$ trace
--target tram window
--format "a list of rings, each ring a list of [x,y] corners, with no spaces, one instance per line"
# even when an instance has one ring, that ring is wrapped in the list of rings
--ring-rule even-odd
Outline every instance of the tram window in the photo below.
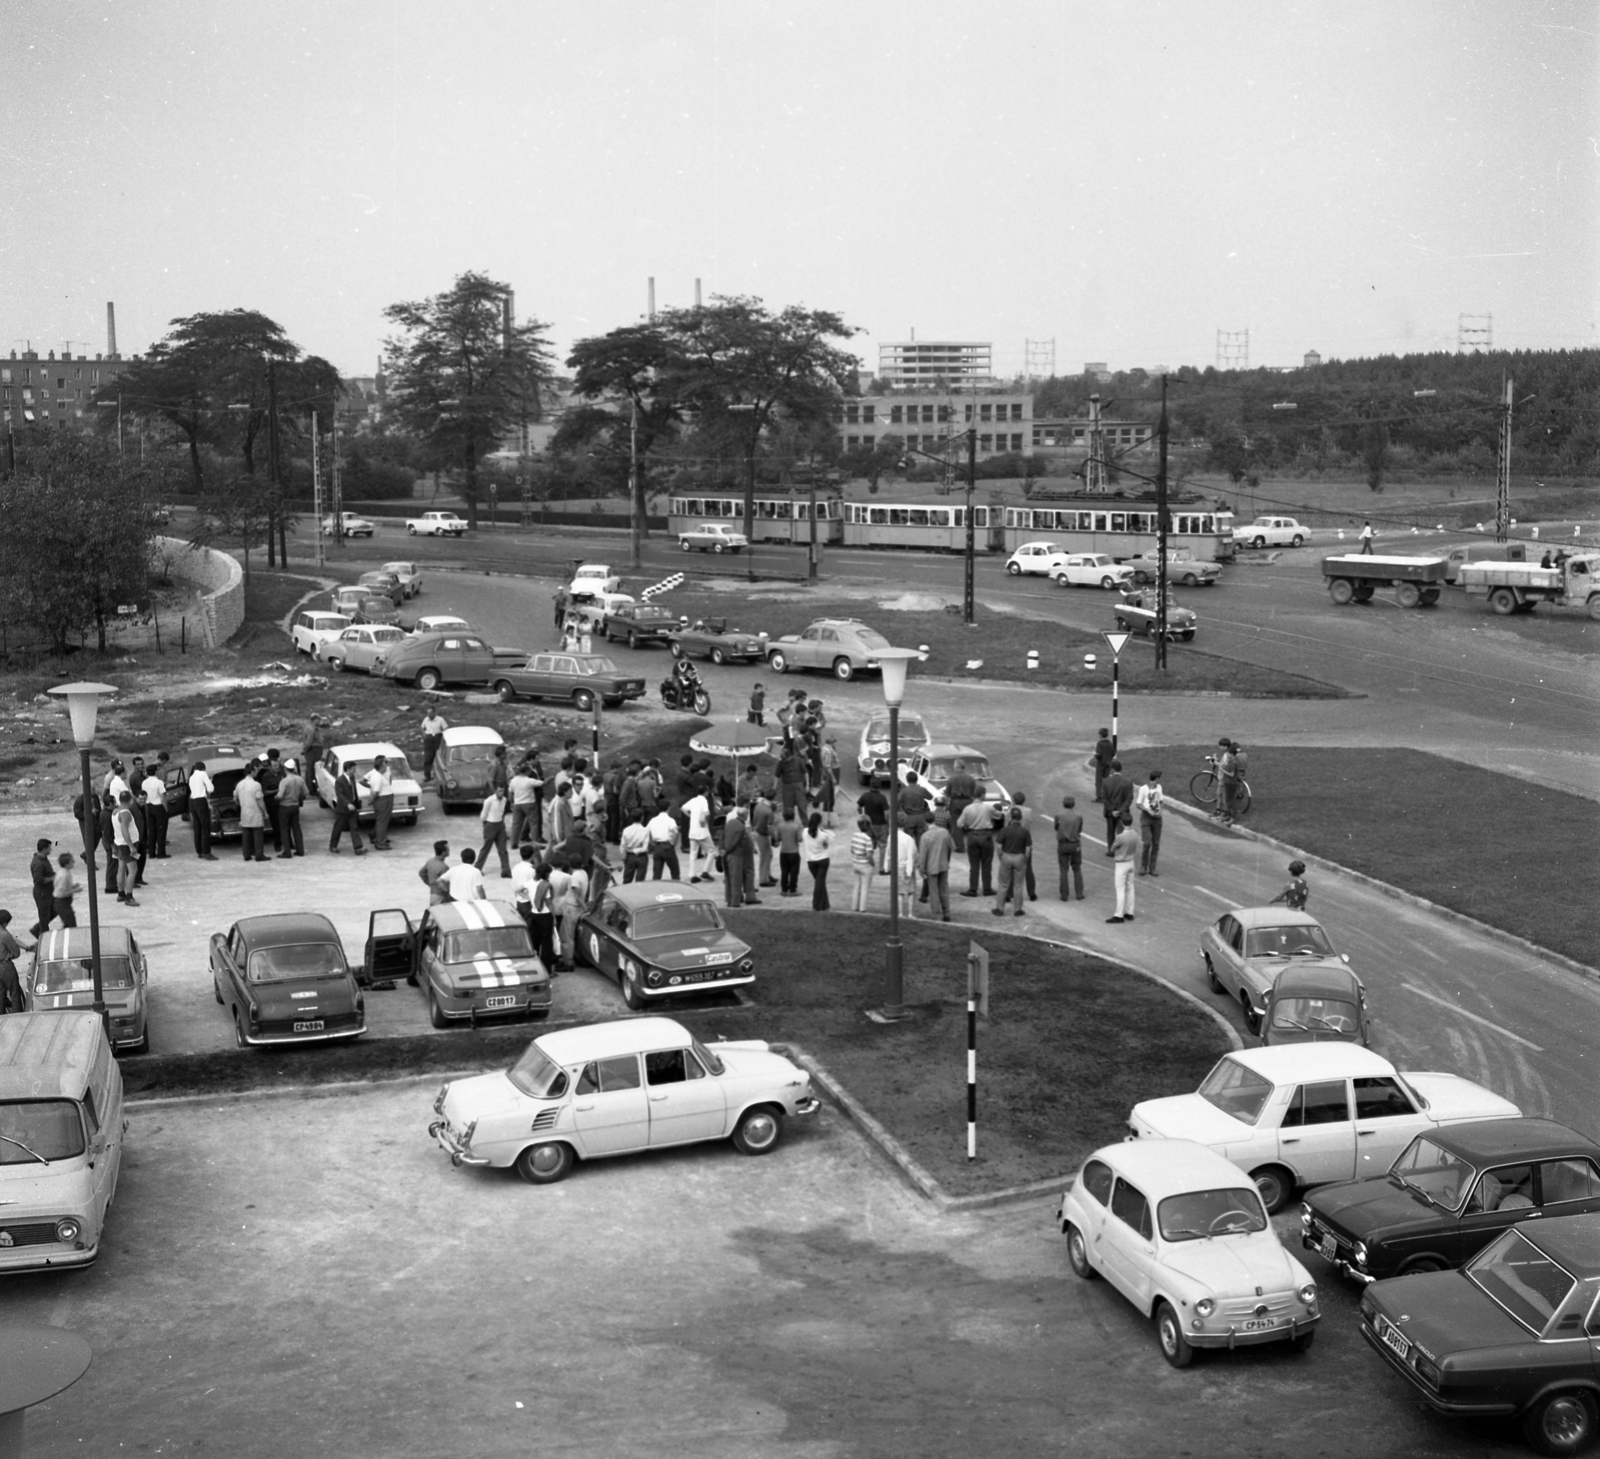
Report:
[[[1093,530],[1102,532],[1107,530],[1107,515],[1104,513],[1093,513]]]
[[[889,509],[882,507],[871,507],[869,511],[869,521],[874,525],[887,525],[890,520]]]
[[[1127,521],[1126,514],[1120,513],[1115,513],[1111,515],[1111,530],[1115,532],[1119,532],[1127,530]]]
[[[987,527],[989,523],[991,508],[983,506],[973,507],[975,526]]]
[[[908,509],[903,508],[891,508],[889,514],[889,524],[893,526],[905,526],[908,522]]]
[[[1129,513],[1128,518],[1128,528],[1129,532],[1144,533],[1152,530],[1148,515],[1143,513]]]
[[[926,527],[930,525],[930,515],[927,509],[910,509],[909,514],[909,525],[919,527]]]

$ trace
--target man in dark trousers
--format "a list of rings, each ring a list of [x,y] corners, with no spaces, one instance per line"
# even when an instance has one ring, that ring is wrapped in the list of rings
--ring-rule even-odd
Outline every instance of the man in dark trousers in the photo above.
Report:
[[[952,768],[953,772],[947,785],[947,803],[950,819],[949,828],[952,836],[954,849],[958,852],[965,852],[965,833],[960,822],[963,811],[981,794],[975,777],[969,772],[965,759],[956,759]]]
[[[1107,728],[1101,728],[1098,732],[1098,739],[1094,749],[1095,802],[1100,803],[1103,799],[1103,782],[1116,756],[1115,747]]]
[[[106,865],[106,893],[114,895],[119,892],[114,815],[116,808],[108,795],[100,798],[98,820],[99,838]]]
[[[37,916],[37,920],[29,935],[36,938],[48,927],[54,915],[53,900],[55,869],[50,853],[54,843],[47,836],[37,840],[35,853],[30,861],[30,873]]]
[[[150,815],[148,798],[141,785],[135,791],[131,808],[139,838],[134,857],[134,887],[141,888],[145,886],[144,873],[149,856],[150,836]]]
[[[278,855],[284,859],[305,855],[301,818],[302,807],[309,794],[309,787],[301,774],[296,760],[290,759],[283,764],[283,776],[279,783],[277,796],[279,837],[282,848]]]
[[[283,849],[278,808],[278,792],[284,773],[280,760],[280,751],[276,748],[269,748],[265,753],[263,761],[258,762],[257,778],[263,793],[265,808],[265,828],[272,840],[274,851],[280,854]]]
[[[1069,876],[1078,901],[1085,899],[1082,865],[1081,835],[1084,822],[1082,815],[1075,811],[1075,796],[1068,795],[1063,798],[1063,811],[1054,818],[1058,855],[1058,864],[1060,877],[1059,896],[1062,901],[1069,901]]]
[[[217,858],[211,848],[212,834],[210,796],[216,788],[203,762],[196,761],[192,767],[188,780],[188,805],[194,848],[198,858],[215,861]]]
[[[166,790],[164,774],[158,772],[158,767],[152,764],[140,783],[134,786],[135,791],[143,790],[145,798],[144,812],[148,829],[148,835],[146,843],[148,859],[167,859],[165,852],[168,816],[165,802]]]
[[[962,828],[969,868],[969,886],[961,895],[968,898],[993,896],[994,815],[1001,807],[978,798],[962,812]]]
[[[1113,857],[1112,846],[1121,823],[1126,820],[1131,824],[1132,812],[1133,786],[1131,781],[1123,772],[1120,759],[1112,759],[1109,770],[1102,782],[1100,798],[1103,806],[1106,834],[1106,857]]]
[[[746,865],[749,855],[748,833],[744,817],[749,808],[736,806],[725,818],[720,842],[724,863],[725,899],[727,907],[736,908],[746,902]]]
[[[358,790],[350,771],[345,767],[334,780],[335,813],[329,848],[330,853],[338,854],[340,850],[339,842],[343,833],[348,831],[356,855],[366,854],[358,823],[360,802]]]

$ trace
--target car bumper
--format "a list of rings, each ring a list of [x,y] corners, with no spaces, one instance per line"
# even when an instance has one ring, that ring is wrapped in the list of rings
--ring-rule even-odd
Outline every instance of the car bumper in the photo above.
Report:
[[[1437,1412],[1444,1414],[1471,1416],[1488,1416],[1513,1414],[1519,1411],[1519,1405],[1505,1402],[1473,1402],[1465,1399],[1448,1397],[1428,1384],[1410,1365],[1382,1341],[1368,1322],[1362,1321],[1360,1329],[1362,1337],[1386,1362],[1391,1369],[1401,1375],[1421,1399]]]
[[[798,1117],[804,1117],[816,1114],[821,1107],[821,1101],[813,1095],[796,1102],[792,1108],[791,1113]]]
[[[0,1249],[0,1273],[11,1273],[85,1267],[95,1263],[100,1252],[97,1243],[81,1250],[59,1244],[24,1246]]]
[[[552,1003],[551,989],[547,983],[527,988],[508,988],[469,994],[453,993],[436,995],[441,1014],[448,1019],[470,1022],[522,1016],[529,1013],[548,1012]],[[511,1003],[493,1007],[486,1006],[489,998],[512,998]]]
[[[1314,1329],[1320,1321],[1320,1313],[1288,1322],[1269,1329],[1245,1332],[1233,1329],[1218,1333],[1185,1331],[1185,1339],[1191,1347],[1210,1349],[1233,1349],[1295,1339]]]
[[[695,994],[716,992],[754,983],[756,975],[752,972],[735,976],[714,978],[693,982],[664,983],[658,986],[641,983],[639,990],[644,997],[658,999]],[[666,973],[667,978],[677,977],[682,978],[682,974]]]
[[[363,1022],[358,1025],[305,1033],[286,1032],[277,1030],[246,1032],[242,1034],[246,1044],[252,1047],[328,1042],[362,1036],[367,1032],[367,1025]]]
[[[472,1154],[461,1144],[452,1131],[447,1128],[442,1121],[435,1121],[429,1124],[429,1134],[451,1158],[452,1165],[457,1166],[466,1165],[474,1167],[484,1167],[490,1164],[488,1157]]]

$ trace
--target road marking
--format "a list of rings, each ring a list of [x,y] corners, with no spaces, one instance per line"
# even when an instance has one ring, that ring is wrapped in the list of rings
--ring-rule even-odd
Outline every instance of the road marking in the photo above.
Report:
[[[1546,1052],[1543,1048],[1484,1017],[1459,1007],[1448,999],[1410,984],[1401,984],[1402,988],[1452,1011],[1459,1016],[1500,1034],[1538,1053]]]
[[[1197,884],[1194,889],[1199,892],[1229,906],[1237,905],[1236,899],[1223,896]]]

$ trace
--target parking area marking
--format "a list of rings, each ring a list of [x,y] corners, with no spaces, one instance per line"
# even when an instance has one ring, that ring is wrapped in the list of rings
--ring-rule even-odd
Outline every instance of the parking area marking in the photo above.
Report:
[[[1405,982],[1401,987],[1414,994],[1448,1009],[1460,1016],[1499,1034],[1538,1053],[1545,1052],[1542,1047],[1525,1038],[1482,1016],[1461,1008],[1446,998]]]
[[[1199,892],[1229,906],[1237,905],[1237,899],[1224,896],[1197,884],[1193,888]]]

